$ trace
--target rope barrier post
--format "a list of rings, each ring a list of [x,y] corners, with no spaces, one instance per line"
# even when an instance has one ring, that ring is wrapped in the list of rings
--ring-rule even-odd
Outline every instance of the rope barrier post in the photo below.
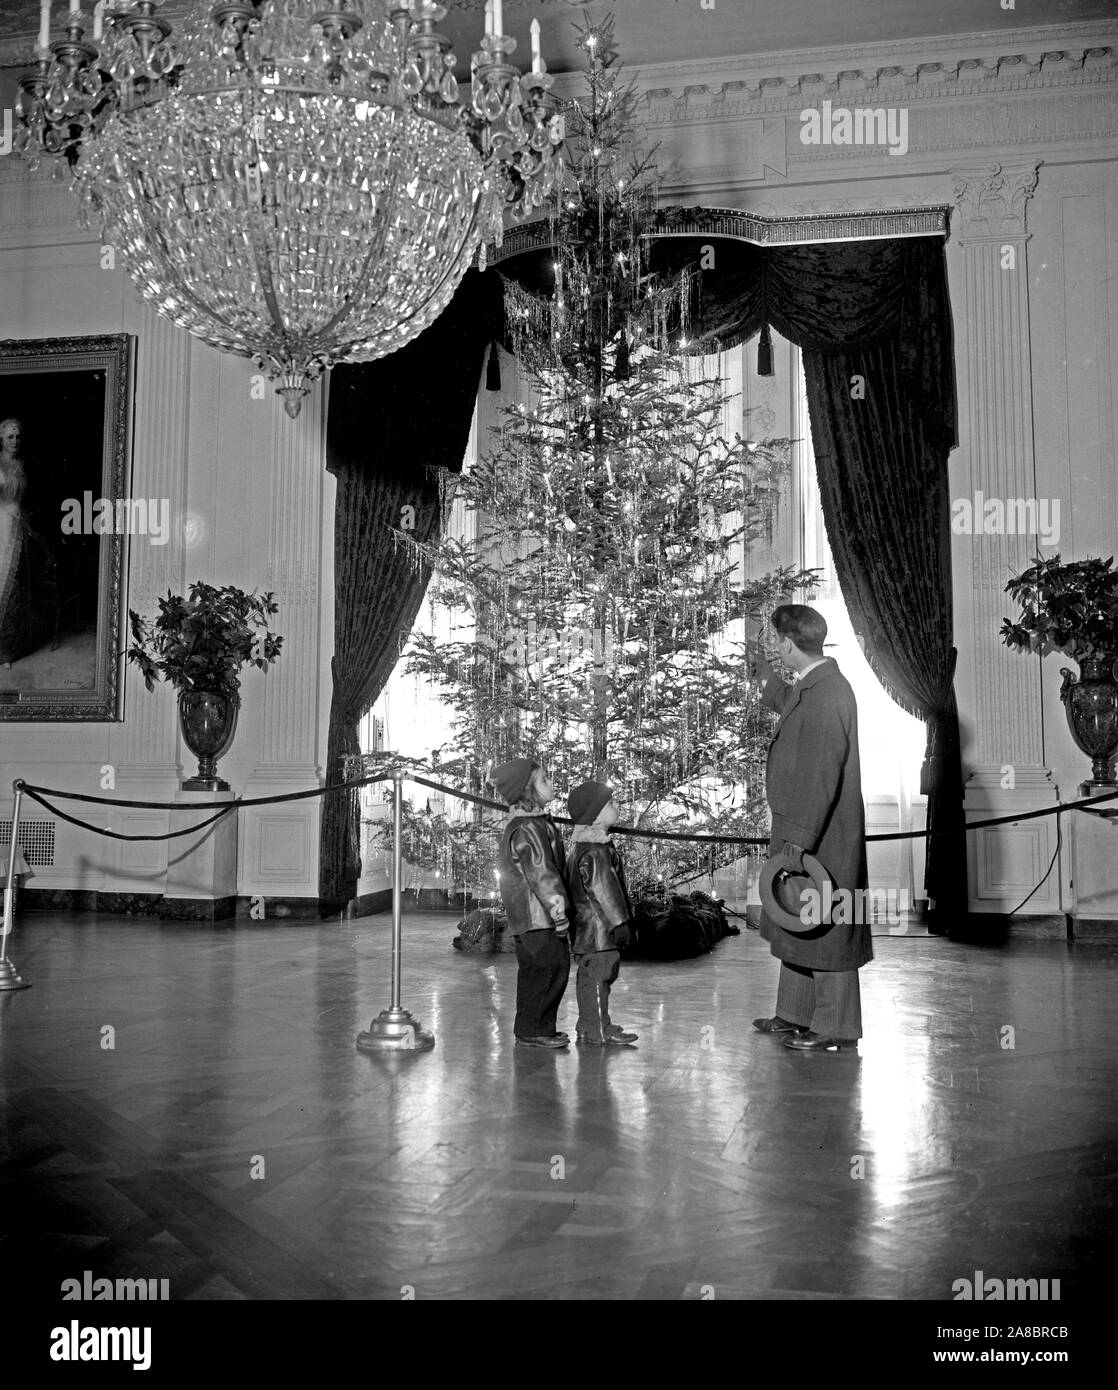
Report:
[[[4,891],[3,926],[0,938],[0,992],[29,988],[30,984],[22,979],[7,956],[7,943],[13,927],[15,887],[15,864],[18,841],[18,827],[24,783],[18,778],[13,784],[14,799],[7,876]]]
[[[394,832],[393,843],[392,997],[390,1007],[379,1014],[372,1022],[369,1029],[358,1034],[356,1044],[358,1050],[371,1053],[431,1050],[435,1044],[434,1034],[423,1029],[413,1015],[401,1006],[402,961],[401,957],[403,885],[402,881],[403,771],[396,768],[393,773],[394,790],[393,805]]]

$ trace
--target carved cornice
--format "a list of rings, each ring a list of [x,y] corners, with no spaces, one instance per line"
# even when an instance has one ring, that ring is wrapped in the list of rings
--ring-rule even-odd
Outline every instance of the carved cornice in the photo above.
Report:
[[[675,82],[671,87],[649,85],[643,91],[646,124],[669,125],[716,119],[795,113],[829,99],[835,106],[897,106],[929,110],[946,102],[986,103],[998,97],[1053,95],[1071,92],[1100,95],[1113,101],[1118,93],[1118,51],[1111,47],[1047,50],[1034,56],[1014,55],[991,60],[964,58],[948,63],[870,66],[857,70],[837,70],[830,76],[816,72],[700,83]]]
[[[1096,23],[1075,23],[874,44],[868,43],[714,59],[667,61],[632,69],[639,91],[667,93],[679,100],[689,88],[719,96],[737,92],[778,102],[788,93],[823,96],[892,88],[913,94],[933,95],[956,83],[965,83],[982,92],[1016,83],[1079,75],[1080,79],[1114,81],[1118,64],[1115,27]],[[556,84],[578,83],[578,74],[563,74]]]
[[[1024,161],[1006,165],[994,164],[953,170],[954,194],[959,213],[960,240],[1020,238],[1026,235],[1025,218],[1026,206],[1036,188],[1039,175],[1039,164],[1034,161]]]
[[[662,209],[656,215],[655,229],[648,234],[652,237],[717,236],[765,246],[948,234],[950,207],[943,205],[906,209],[895,208],[872,211],[828,211],[791,215],[771,216],[731,209],[675,207]],[[487,258],[492,265],[530,251],[546,249],[553,244],[551,222],[544,220],[518,227],[506,234],[501,249],[490,246]]]

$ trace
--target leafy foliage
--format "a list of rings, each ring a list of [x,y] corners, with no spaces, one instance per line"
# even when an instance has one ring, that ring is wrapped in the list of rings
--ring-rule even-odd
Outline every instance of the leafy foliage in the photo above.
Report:
[[[1008,646],[1046,654],[1057,649],[1076,659],[1118,656],[1118,572],[1112,568],[1115,559],[1092,558],[1063,564],[1058,555],[1038,562],[1006,584],[1006,591],[1022,606],[1022,614],[1016,622],[1004,618],[1000,635]]]
[[[213,690],[232,695],[239,691],[241,667],[249,665],[264,671],[279,657],[283,639],[270,631],[268,619],[279,611],[273,593],[249,594],[233,586],[217,587],[195,581],[185,597],[170,593],[159,601],[159,615],[151,622],[130,609],[129,616],[132,643],[126,650],[127,659],[141,670],[147,690],[153,690],[157,679],[168,680],[178,691]]]

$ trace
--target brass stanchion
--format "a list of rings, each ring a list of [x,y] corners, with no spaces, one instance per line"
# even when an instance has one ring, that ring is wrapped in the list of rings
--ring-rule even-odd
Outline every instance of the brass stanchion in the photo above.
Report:
[[[402,795],[403,773],[398,769],[393,772],[394,790],[393,903],[392,974],[392,1004],[373,1020],[369,1029],[357,1034],[356,1045],[359,1051],[375,1053],[389,1051],[425,1051],[435,1046],[434,1034],[423,1029],[413,1015],[401,1006],[402,872]]]
[[[0,991],[10,991],[29,988],[29,984],[20,977],[14,965],[7,957],[7,943],[13,927],[15,886],[14,880],[20,810],[24,783],[18,779],[13,783],[14,799],[7,878],[4,891],[3,924],[0,940]]]

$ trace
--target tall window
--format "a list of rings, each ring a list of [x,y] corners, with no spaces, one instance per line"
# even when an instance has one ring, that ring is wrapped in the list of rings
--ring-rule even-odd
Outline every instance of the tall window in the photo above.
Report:
[[[811,601],[828,622],[827,654],[835,659],[853,688],[858,708],[862,788],[867,814],[867,834],[924,828],[927,798],[919,794],[919,779],[926,741],[926,725],[897,705],[885,691],[865,659],[839,586],[820,504],[800,350],[788,344],[792,375],[795,449],[794,514],[799,533],[792,536],[794,563],[821,570],[824,583]],[[870,886],[904,888],[911,901],[923,893],[924,841],[886,841],[868,846]]]

